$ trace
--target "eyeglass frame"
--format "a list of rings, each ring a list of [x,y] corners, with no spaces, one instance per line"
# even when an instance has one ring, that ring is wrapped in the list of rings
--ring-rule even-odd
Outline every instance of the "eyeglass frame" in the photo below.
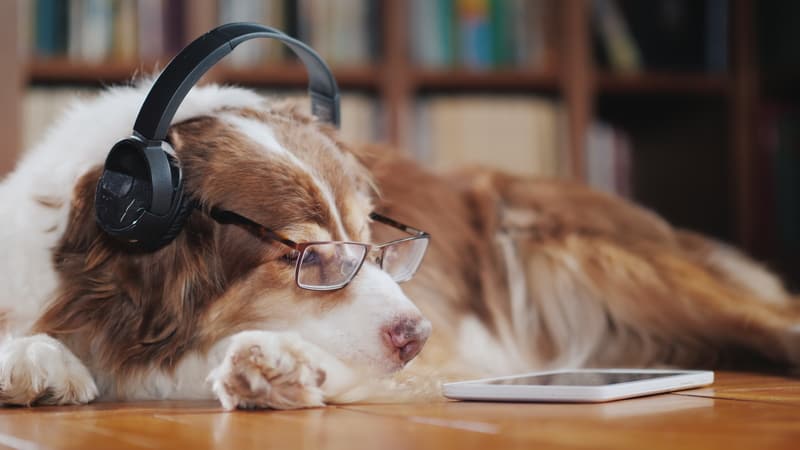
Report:
[[[370,213],[369,218],[411,235],[380,244],[376,244],[348,241],[320,241],[296,242],[253,220],[236,212],[215,207],[206,212],[218,224],[239,226],[255,237],[263,241],[274,241],[289,247],[297,252],[297,258],[295,264],[294,276],[296,286],[301,289],[315,291],[332,291],[344,288],[355,278],[369,255],[376,251],[380,251],[380,256],[377,260],[378,265],[383,271],[383,250],[388,246],[419,239],[430,239],[429,233],[407,225],[375,212]],[[326,244],[346,244],[362,246],[365,250],[358,265],[349,278],[339,284],[328,287],[315,287],[305,286],[300,283],[300,269],[305,252],[308,247]],[[405,280],[395,282],[400,283],[410,280],[416,272],[416,270]],[[424,254],[416,268],[421,265]]]

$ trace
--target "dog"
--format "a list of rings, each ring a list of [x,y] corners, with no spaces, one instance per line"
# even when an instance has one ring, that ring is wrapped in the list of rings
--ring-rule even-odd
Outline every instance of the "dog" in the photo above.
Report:
[[[174,242],[153,253],[132,252],[101,232],[95,221],[94,194],[108,148],[128,132],[149,85],[115,87],[73,106],[0,184],[2,258],[0,262],[0,403],[18,405],[82,404],[96,400],[196,399],[218,398],[224,408],[303,408],[343,402],[437,397],[439,381],[553,368],[678,366],[695,368],[763,364],[795,368],[800,362],[800,309],[776,277],[732,247],[672,226],[654,214],[627,201],[566,180],[528,179],[478,168],[446,173],[432,173],[398,150],[372,145],[353,146],[342,141],[334,128],[300,112],[294,105],[270,100],[244,89],[209,85],[194,88],[179,109],[168,136],[184,170],[185,188],[199,204]],[[295,242],[334,241],[381,243],[397,239],[396,230],[370,218],[373,211],[431,234],[430,244],[417,274],[401,285],[369,258],[345,288],[322,292],[298,288],[289,248],[274,239],[259,239],[242,227],[213,220],[214,209],[232,211]]]

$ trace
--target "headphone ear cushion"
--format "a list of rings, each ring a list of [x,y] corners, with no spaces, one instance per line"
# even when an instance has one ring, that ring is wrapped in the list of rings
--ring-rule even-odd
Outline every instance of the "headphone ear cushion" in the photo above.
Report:
[[[197,205],[196,200],[189,198],[182,197],[176,211],[171,223],[160,239],[155,245],[157,249],[167,245],[175,239],[180,233],[189,217]]]

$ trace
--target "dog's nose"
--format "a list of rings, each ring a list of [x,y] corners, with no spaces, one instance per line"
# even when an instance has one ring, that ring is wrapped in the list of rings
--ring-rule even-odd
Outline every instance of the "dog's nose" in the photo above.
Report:
[[[431,325],[429,321],[422,318],[405,318],[396,321],[386,329],[387,342],[391,348],[396,349],[400,360],[404,363],[406,363],[418,355],[431,333]]]

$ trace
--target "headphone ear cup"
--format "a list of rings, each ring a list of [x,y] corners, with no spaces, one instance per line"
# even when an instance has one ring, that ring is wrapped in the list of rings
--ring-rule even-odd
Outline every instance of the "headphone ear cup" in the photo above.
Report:
[[[183,183],[181,167],[168,143],[162,141],[159,145],[147,145],[134,137],[117,142],[108,155],[103,173],[99,179],[95,199],[96,220],[101,229],[124,244],[129,249],[148,252],[155,251],[172,241],[179,232],[189,214],[194,203],[183,199]]]
[[[181,193],[180,203],[178,206],[174,216],[169,226],[161,237],[159,241],[154,244],[155,249],[161,248],[172,242],[180,233],[189,217],[197,205],[196,200],[183,197],[182,192]]]

